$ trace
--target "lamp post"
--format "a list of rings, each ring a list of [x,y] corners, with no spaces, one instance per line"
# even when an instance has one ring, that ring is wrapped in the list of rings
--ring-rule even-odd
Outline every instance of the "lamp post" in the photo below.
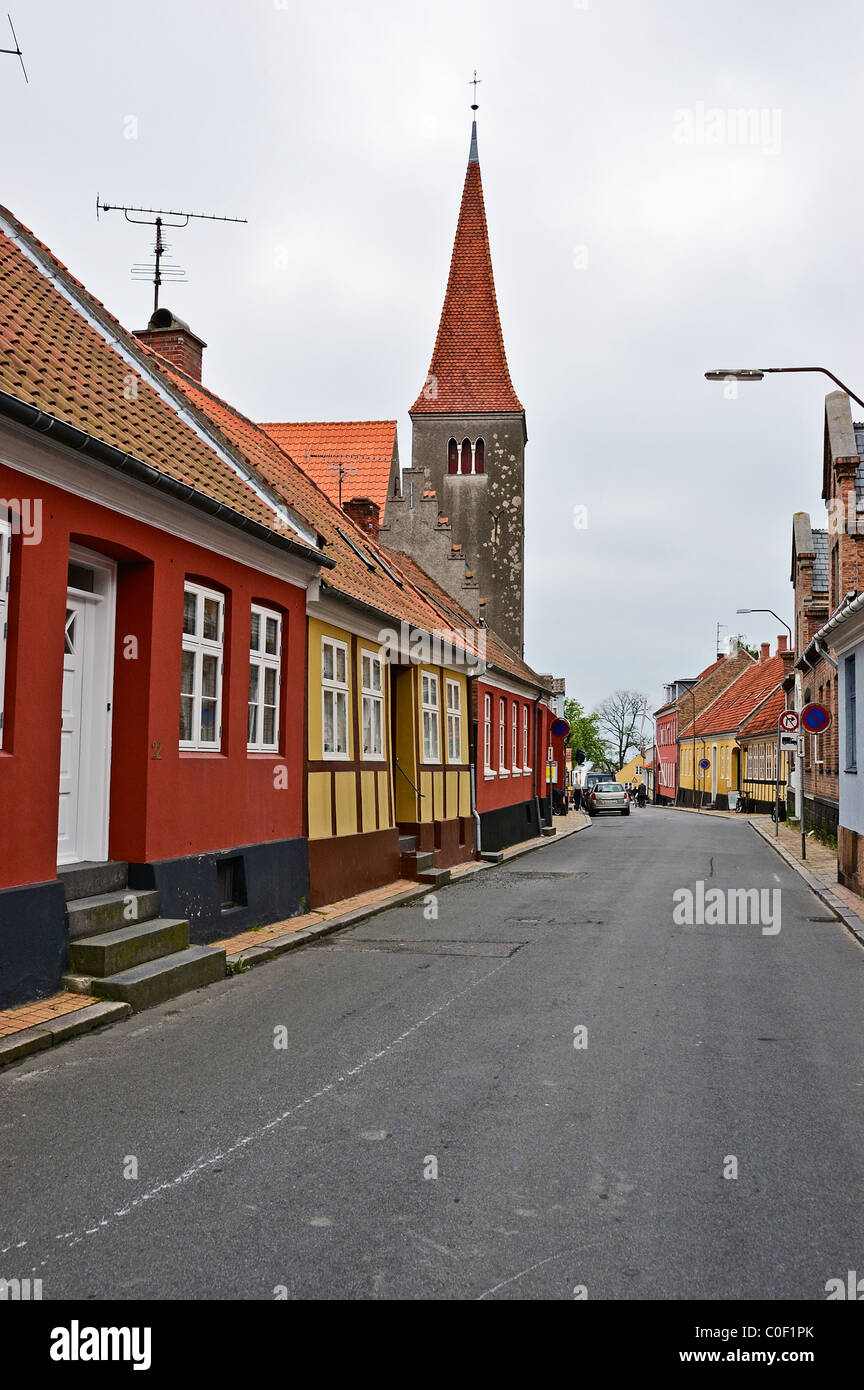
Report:
[[[820,373],[826,375],[843,391],[864,408],[864,402],[830,371],[822,366],[800,366],[798,367],[777,367],[757,369],[743,369],[711,370],[704,374],[706,379],[714,381],[734,380],[743,382],[752,381],[761,381],[766,374],[787,373]]]
[[[790,650],[794,650],[793,644],[792,631],[790,625],[780,618],[773,610],[766,608],[738,608],[735,613],[739,614],[762,613],[768,613],[775,617],[778,622],[785,627],[789,635],[789,640]]]

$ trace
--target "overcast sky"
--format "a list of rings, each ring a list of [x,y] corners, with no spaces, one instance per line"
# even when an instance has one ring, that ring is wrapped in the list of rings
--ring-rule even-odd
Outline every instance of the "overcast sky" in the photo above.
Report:
[[[831,385],[823,376],[775,377],[742,388],[734,401],[702,377],[708,367],[825,364],[860,395],[864,381],[855,305],[861,298],[860,74],[864,9],[852,0],[586,0],[434,0],[369,0],[147,0],[9,0],[31,82],[26,86],[15,58],[0,58],[1,198],[129,328],[145,326],[153,291],[128,274],[149,252],[151,229],[128,226],[116,212],[96,223],[95,198],[248,217],[247,227],[200,223],[174,235],[172,253],[189,277],[162,298],[206,340],[205,382],[255,419],[399,418],[401,460],[410,461],[409,407],[425,380],[440,312],[468,151],[472,69],[480,70],[479,148],[500,312],[513,381],[527,413],[526,657],[540,670],[554,670],[589,708],[616,687],[638,687],[658,704],[664,680],[694,674],[713,660],[716,621],[758,643],[780,631],[773,617],[735,618],[736,607],[770,607],[791,621],[791,516],[802,509],[821,523],[822,402]],[[762,113],[751,134],[726,115],[741,108]]]

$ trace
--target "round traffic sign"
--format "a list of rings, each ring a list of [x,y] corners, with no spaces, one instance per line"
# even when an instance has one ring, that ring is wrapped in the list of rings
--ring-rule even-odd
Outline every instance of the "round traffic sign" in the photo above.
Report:
[[[570,733],[570,724],[566,719],[559,717],[554,720],[551,726],[551,731],[554,736],[561,737],[567,737]]]
[[[706,758],[702,758],[699,762],[699,766],[702,771],[707,770],[711,767],[710,760]]]
[[[779,722],[780,728],[783,732],[792,733],[796,732],[799,726],[799,716],[797,712],[793,710],[787,710],[781,714]]]
[[[804,707],[801,713],[801,724],[810,733],[817,734],[825,732],[831,726],[831,713],[823,706],[816,703],[810,703]]]

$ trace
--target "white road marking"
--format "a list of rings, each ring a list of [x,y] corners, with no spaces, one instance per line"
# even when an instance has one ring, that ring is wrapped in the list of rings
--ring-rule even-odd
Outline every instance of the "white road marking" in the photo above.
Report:
[[[86,1237],[100,1232],[113,1223],[128,1216],[144,1204],[167,1192],[177,1189],[193,1179],[205,1170],[232,1158],[258,1141],[309,1105],[334,1091],[339,1086],[361,1074],[467,995],[512,963],[513,957],[507,957],[492,969],[449,997],[442,1003],[411,1025],[379,1050],[370,1054],[359,1063],[264,1124],[238,1139],[221,1151],[206,1157],[202,1156],[181,1173],[156,1185],[110,1215],[90,1224],[79,1234],[68,1232],[57,1235],[54,1239],[72,1246],[82,1242]],[[28,1243],[23,1240],[17,1248],[21,1248]]]

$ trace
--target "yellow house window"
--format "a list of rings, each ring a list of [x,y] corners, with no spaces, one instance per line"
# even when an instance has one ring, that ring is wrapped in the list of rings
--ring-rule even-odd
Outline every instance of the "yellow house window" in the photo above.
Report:
[[[333,757],[348,758],[348,649],[345,643],[325,636],[322,640],[322,741],[324,754]]]
[[[438,676],[422,672],[422,718],[423,740],[423,761],[429,763],[440,763],[439,689]]]
[[[384,710],[383,683],[383,660],[379,654],[361,649],[362,748],[364,759],[383,759],[384,751],[383,738]]]
[[[452,763],[462,763],[461,685],[457,680],[447,679],[446,686],[448,761]]]

